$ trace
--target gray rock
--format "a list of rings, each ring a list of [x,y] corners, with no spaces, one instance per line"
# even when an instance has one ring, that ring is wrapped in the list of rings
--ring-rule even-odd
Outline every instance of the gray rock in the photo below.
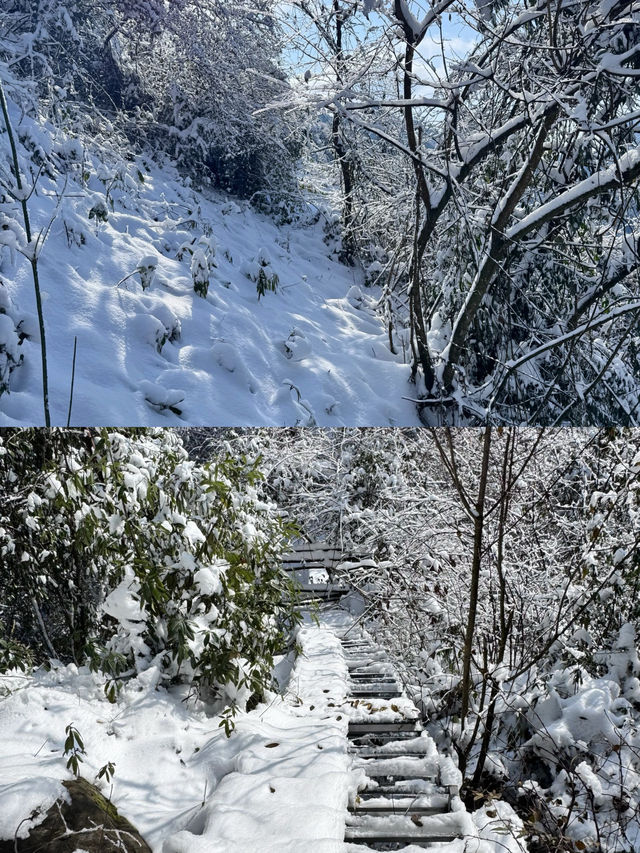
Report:
[[[0,840],[0,853],[75,853],[79,850],[94,853],[152,853],[151,849],[131,823],[119,814],[115,806],[103,796],[97,788],[85,779],[80,778],[62,782],[70,796],[70,802],[60,799],[50,807],[43,821],[31,830],[28,837],[8,840]]]

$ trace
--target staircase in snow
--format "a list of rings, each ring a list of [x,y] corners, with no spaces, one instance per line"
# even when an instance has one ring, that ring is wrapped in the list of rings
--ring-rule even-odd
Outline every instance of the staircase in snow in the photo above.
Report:
[[[350,719],[348,735],[354,770],[360,771],[357,791],[353,791],[346,819],[345,835],[346,849],[385,851],[403,850],[407,845],[422,848],[435,847],[462,837],[468,816],[459,796],[459,773],[451,759],[439,753],[433,740],[424,730],[418,709],[404,693],[399,677],[385,651],[362,629],[356,626],[339,635],[350,676],[350,694],[347,701]],[[361,558],[344,554],[322,542],[300,547],[287,556],[285,566],[294,573],[310,598],[334,602],[350,590],[345,583],[335,582],[332,576],[339,563],[357,561],[362,564]]]
[[[324,543],[320,542],[296,546],[295,550],[283,556],[283,569],[290,574],[297,583],[301,594],[301,603],[307,603],[313,600],[336,601],[344,595],[349,592],[349,586],[335,578],[336,570],[340,563],[347,559],[347,555],[343,556],[342,551]]]

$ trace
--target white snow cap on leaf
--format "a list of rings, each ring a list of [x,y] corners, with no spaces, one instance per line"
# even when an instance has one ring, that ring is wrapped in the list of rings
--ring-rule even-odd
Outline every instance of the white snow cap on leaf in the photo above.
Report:
[[[145,629],[145,614],[137,597],[140,589],[139,583],[131,567],[127,567],[122,581],[106,598],[102,606],[103,612],[114,618],[131,633],[142,633]]]
[[[120,533],[124,531],[124,519],[118,512],[109,517],[108,521],[109,525],[109,532],[113,534],[116,533]]]
[[[242,526],[242,534],[243,538],[247,544],[251,545],[255,541],[258,536],[258,532],[255,526],[252,522],[248,521]]]
[[[53,474],[49,474],[46,478],[45,482],[46,486],[46,495],[51,498],[55,497],[57,494],[64,493],[62,485],[59,479]]]
[[[186,551],[182,551],[179,558],[178,565],[187,571],[194,572],[196,571],[196,562],[194,556],[190,552]]]
[[[196,543],[205,541],[205,537],[201,530],[193,521],[189,520],[186,524],[183,533],[184,538],[187,539],[192,546]]]
[[[194,575],[194,581],[201,595],[214,595],[222,590],[221,576],[229,565],[224,561],[219,561],[216,564],[199,569]]]
[[[627,550],[624,548],[618,548],[614,554],[613,561],[614,565],[619,564],[627,555]]]
[[[630,623],[625,623],[620,629],[618,637],[613,647],[617,649],[631,650],[635,649],[635,631],[634,626]]]

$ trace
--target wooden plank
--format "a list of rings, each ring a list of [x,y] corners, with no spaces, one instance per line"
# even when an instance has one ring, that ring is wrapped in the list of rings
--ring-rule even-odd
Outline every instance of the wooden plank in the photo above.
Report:
[[[361,747],[353,747],[349,749],[350,753],[359,758],[384,758],[409,757],[427,757],[430,753],[424,752],[425,753],[399,749],[398,751],[390,752],[386,751],[380,752],[380,747],[366,745]],[[397,743],[401,744],[402,740]]]
[[[410,844],[417,847],[428,848],[432,847],[435,843],[450,842],[460,839],[462,836],[459,834],[449,834],[435,835],[423,838],[409,834],[392,837],[381,835],[375,835],[365,836],[354,834],[347,829],[344,840],[349,843],[366,845],[375,844],[384,844],[386,850],[389,850],[388,844],[396,844],[404,846]]]
[[[406,771],[401,771],[385,770],[381,768],[375,768],[368,765],[357,765],[358,769],[363,769],[369,779],[374,780],[384,779],[393,780],[394,783],[400,781],[421,781],[438,784],[438,774],[437,770],[432,771],[416,768],[414,772],[407,768]]]
[[[350,672],[350,677],[353,679],[367,679],[376,678],[396,677],[396,672],[391,666],[383,668],[378,667],[372,668],[368,665],[365,667],[355,667]]]
[[[365,815],[349,815],[347,820],[345,840],[352,838],[365,838],[370,841],[381,842],[388,841],[392,842],[399,841],[411,843],[415,840],[428,841],[451,841],[462,836],[462,828],[459,816],[455,813],[438,813],[430,818],[426,818],[419,823],[412,820],[410,816],[396,815],[391,821],[387,816]]]
[[[400,698],[402,695],[401,689],[385,690],[375,690],[363,689],[361,690],[352,690],[350,696],[356,699],[379,699],[388,700]]]
[[[372,678],[366,675],[364,676],[360,676],[350,673],[350,679],[353,685],[360,687],[376,684],[380,684],[386,686],[392,685],[397,686],[398,682],[392,675],[388,678]]]
[[[348,810],[351,814],[376,815],[390,814],[401,815],[418,815],[426,816],[446,813],[448,804],[446,800],[440,805],[422,806],[414,804],[415,797],[406,799],[405,803],[398,802],[394,803],[390,800],[388,805],[369,805],[364,802],[357,804],[353,807],[349,806]]]
[[[420,721],[417,717],[415,720],[406,720],[395,722],[350,722],[348,729],[349,736],[367,734],[383,734],[399,732],[419,732],[423,730]]]
[[[409,782],[420,783],[413,787],[407,787],[407,780],[402,780],[402,788],[398,788],[395,784],[379,784],[373,787],[360,790],[358,796],[369,793],[376,796],[382,796],[386,798],[393,798],[399,794],[409,794],[415,798],[424,795],[424,787],[421,783],[426,780],[408,780]],[[433,787],[437,787],[437,783],[433,783]]]

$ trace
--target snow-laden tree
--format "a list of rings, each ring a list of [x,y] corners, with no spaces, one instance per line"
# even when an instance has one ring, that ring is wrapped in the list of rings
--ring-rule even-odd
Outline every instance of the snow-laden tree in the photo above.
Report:
[[[422,706],[431,731],[454,749],[467,781],[463,792],[471,809],[486,798],[508,798],[523,819],[530,849],[544,851],[590,847],[612,853],[630,849],[639,824],[640,663],[637,652],[638,612],[639,435],[629,430],[548,430],[492,428],[481,430],[294,430],[218,431],[211,438],[211,448],[227,446],[260,457],[266,488],[298,520],[303,533],[377,558],[377,565],[350,566],[344,576],[362,594],[361,620],[386,646]],[[206,431],[199,431],[196,443],[206,456]]]
[[[251,198],[268,206],[295,190],[294,165],[298,150],[297,132],[283,117],[259,113],[260,108],[288,85],[279,65],[280,36],[270,0],[261,0],[249,8],[202,0],[120,0],[110,3],[76,0],[27,2],[16,0],[0,22],[0,58],[15,72],[37,82],[42,106],[48,106],[58,121],[88,131],[92,115],[125,128],[131,147],[142,143],[170,154],[179,167],[198,180]]]
[[[390,72],[397,62],[391,43],[383,37],[380,19],[363,17],[358,3],[337,1],[328,4],[315,0],[292,0],[283,7],[282,23],[297,80],[291,91],[283,93],[287,109],[292,103],[314,116],[320,109],[318,120],[311,120],[307,143],[307,173],[320,184],[323,195],[331,199],[338,186],[337,203],[341,213],[342,257],[349,262],[364,261],[367,271],[372,262],[371,279],[376,278],[381,268],[381,259],[388,257],[387,237],[396,232],[398,205],[410,206],[414,192],[409,179],[410,165],[400,157],[392,141],[402,130],[401,118],[394,110],[376,115],[375,132],[354,113],[348,115],[341,109],[332,109],[328,115],[325,108],[333,103],[336,91],[346,90],[365,105],[384,97],[393,98],[397,91],[397,84]]]
[[[372,229],[385,208],[396,213],[384,246],[389,254],[384,277],[400,306],[411,327],[413,378],[417,381],[420,410],[426,423],[482,421],[548,423],[636,423],[638,365],[637,356],[638,183],[640,158],[637,142],[639,13],[632,2],[518,2],[478,4],[446,0],[427,7],[403,0],[347,5],[350,23],[359,16],[361,34],[371,34],[343,63],[344,72],[331,91],[308,99],[330,109],[342,130],[352,123],[350,162],[377,139],[381,158],[392,148],[413,174],[413,192],[388,182],[368,185],[368,199],[353,198],[363,209],[352,212]],[[371,79],[373,58],[387,57],[386,84],[368,93],[363,82]],[[454,54],[447,42],[460,26],[468,45],[462,56]],[[322,38],[333,18],[327,6],[324,19],[315,17]],[[378,27],[366,31],[364,14],[378,21]]]
[[[164,681],[182,680],[209,694],[240,705],[269,684],[273,655],[285,646],[294,621],[288,581],[281,571],[280,556],[290,533],[274,506],[257,496],[258,471],[244,460],[223,453],[204,467],[189,461],[178,439],[170,432],[87,430],[7,430],[0,438],[0,556],[3,562],[0,577],[0,661],[6,669],[29,657],[39,662],[52,658],[90,665],[106,674],[108,696],[122,679],[155,666]]]

